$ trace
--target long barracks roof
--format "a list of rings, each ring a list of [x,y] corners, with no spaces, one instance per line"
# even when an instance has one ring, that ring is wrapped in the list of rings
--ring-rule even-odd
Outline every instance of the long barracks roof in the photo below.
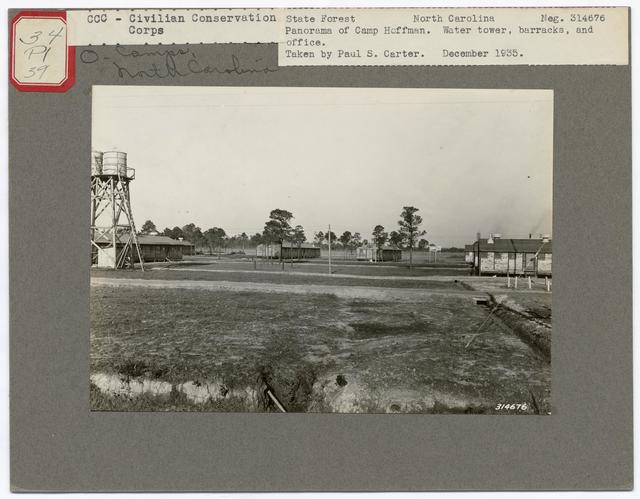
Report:
[[[173,239],[167,236],[143,235],[138,235],[137,237],[139,245],[151,245],[174,246],[193,246],[193,244],[186,240],[181,241]],[[112,242],[110,233],[105,233],[107,234],[96,235],[95,240],[96,243],[101,243],[108,244]],[[126,240],[124,234],[118,234],[118,243],[124,244]]]
[[[305,249],[309,249],[313,248],[320,249],[315,247],[315,245],[311,243],[305,242],[300,245],[300,248]],[[296,244],[285,241],[283,244],[284,249],[285,248],[298,248],[298,245]],[[275,249],[279,249],[281,244],[277,242],[273,242],[271,246]],[[257,246],[262,247],[266,246],[264,245],[266,244],[260,244]]]
[[[488,239],[481,239],[472,244],[473,251],[477,251],[479,246],[479,252],[486,252],[534,253],[552,253],[552,241],[545,242],[541,239],[518,239],[494,238],[492,244],[488,243]]]
[[[306,242],[302,243],[301,242],[300,248],[306,249],[317,248],[314,244]],[[283,246],[285,248],[298,248],[298,245],[294,243],[284,241]],[[279,244],[275,243],[276,246],[279,246]]]
[[[399,248],[396,248],[388,245],[386,245],[381,248],[384,251],[403,251]],[[373,249],[371,250],[378,248],[374,245],[369,244],[367,245],[362,246],[359,248],[368,249]]]
[[[138,235],[138,240],[139,244],[144,245],[162,245],[185,246],[194,246],[190,241],[184,240],[180,241],[180,240],[173,239],[167,236],[142,235]]]

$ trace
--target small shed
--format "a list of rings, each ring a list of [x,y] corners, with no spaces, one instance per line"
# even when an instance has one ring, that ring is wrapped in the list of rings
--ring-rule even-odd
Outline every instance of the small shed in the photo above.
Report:
[[[474,262],[474,245],[472,244],[467,244],[469,245],[465,245],[464,252],[465,250],[465,263],[473,264]]]
[[[388,246],[384,246],[380,249],[378,249],[373,245],[364,245],[356,249],[356,256],[357,260],[366,261],[400,261],[402,258],[402,250]]]
[[[493,236],[487,239],[480,239],[472,245],[472,262],[475,275],[519,275],[552,276],[552,243],[549,238],[527,239],[511,239]]]

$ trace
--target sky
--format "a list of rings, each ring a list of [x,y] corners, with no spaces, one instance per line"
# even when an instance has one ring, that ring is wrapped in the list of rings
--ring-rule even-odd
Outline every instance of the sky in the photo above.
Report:
[[[160,230],[193,222],[204,230],[215,226],[224,228],[229,235],[261,232],[272,208],[280,208],[294,213],[293,225],[302,224],[310,241],[318,230],[361,232],[363,239],[369,239],[374,225],[383,225],[387,231],[396,230],[403,206],[419,207],[427,240],[447,248],[472,242],[479,231],[484,237],[495,232],[513,238],[552,233],[553,90],[494,90],[357,88],[93,86],[92,149],[127,152],[129,166],[137,170],[131,186],[132,211],[138,228],[150,218]]]

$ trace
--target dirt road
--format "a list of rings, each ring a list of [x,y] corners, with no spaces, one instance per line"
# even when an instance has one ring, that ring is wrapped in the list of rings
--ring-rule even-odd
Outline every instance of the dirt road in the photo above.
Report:
[[[359,298],[373,300],[389,301],[420,302],[430,295],[445,295],[465,297],[482,296],[482,292],[454,288],[448,289],[382,288],[363,286],[302,285],[248,282],[177,280],[116,278],[94,277],[91,281],[91,286],[136,287],[163,289],[187,289],[244,291],[253,292],[308,294],[326,294],[333,295],[339,298],[358,299]]]
[[[191,268],[177,267],[175,268],[160,268],[151,270],[187,272],[195,272],[199,273],[203,272],[212,273],[228,273],[251,274],[271,275],[283,273],[298,276],[309,276],[313,277],[318,276],[325,277],[330,275],[333,278],[342,278],[372,280],[411,281],[431,281],[435,280],[444,281],[452,281],[452,277],[448,276],[443,279],[433,279],[439,276],[402,276],[384,275],[380,276],[334,273],[330,274],[327,272],[309,272],[296,270],[288,272],[286,271],[283,272],[271,270],[247,270],[227,269]]]

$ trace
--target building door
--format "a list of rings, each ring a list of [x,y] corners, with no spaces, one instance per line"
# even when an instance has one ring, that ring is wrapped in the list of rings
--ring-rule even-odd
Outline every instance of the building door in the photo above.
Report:
[[[536,254],[530,253],[523,253],[523,270],[525,274],[537,274],[537,260],[534,258]]]

